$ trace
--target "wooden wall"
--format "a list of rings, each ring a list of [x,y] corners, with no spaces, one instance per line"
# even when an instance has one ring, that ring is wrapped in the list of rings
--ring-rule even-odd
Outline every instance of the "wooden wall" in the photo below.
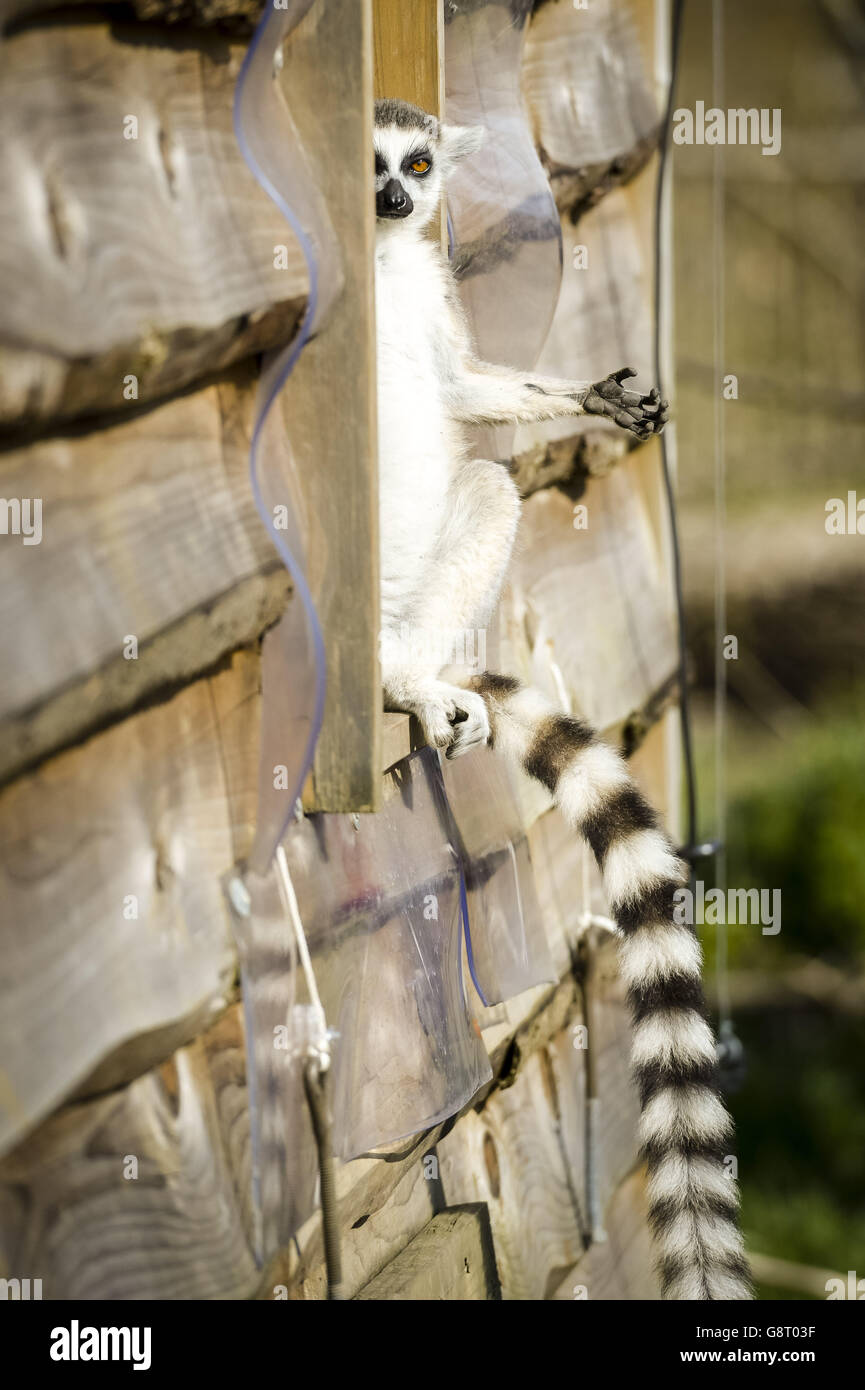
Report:
[[[0,1275],[42,1277],[49,1298],[321,1298],[325,1286],[318,1216],[261,1272],[252,1259],[248,1097],[236,954],[218,880],[249,848],[254,826],[261,698],[260,638],[292,600],[289,583],[251,502],[247,470],[259,352],[288,342],[307,303],[305,265],[290,231],[242,162],[231,130],[231,103],[252,7],[219,5],[228,30],[201,4],[175,29],[157,0],[131,25],[73,5],[40,22],[37,5],[2,11],[17,22],[0,44],[0,188],[0,493],[43,498],[44,538],[38,547],[0,536],[0,955]],[[495,1079],[461,1116],[383,1158],[360,1158],[338,1170],[347,1288],[362,1298],[574,1298],[653,1296],[627,1059],[628,1033],[612,941],[582,915],[604,909],[596,874],[543,796],[524,787],[522,808],[541,913],[560,979],[478,1017]],[[522,435],[512,467],[527,497],[519,562],[501,617],[506,662],[596,720],[613,737],[651,725],[670,693],[675,659],[655,445],[623,452],[607,430]],[[358,232],[367,173],[330,200],[344,255],[345,288],[281,404],[289,435],[308,436],[335,381],[342,402],[321,435],[322,469],[309,490],[323,540],[312,561],[331,659],[331,703],[315,769],[317,804],[340,809],[378,805],[381,772],[409,752],[414,734],[403,716],[381,716],[375,680],[376,542],[368,220]],[[645,354],[650,296],[651,129],[632,128],[619,143],[549,165],[565,227],[566,276],[549,354],[575,350],[598,376]],[[440,101],[442,24],[438,4],[317,0],[303,41],[307,60],[328,69],[333,117],[306,133],[324,187],[327,149],[367,123],[374,89]],[[539,78],[566,0],[547,0],[528,31],[526,95],[536,134],[554,125]],[[675,815],[669,719],[660,720],[633,759],[653,799]],[[635,24],[619,74],[621,107],[653,83],[651,36]],[[421,33],[424,59],[408,76],[394,54]],[[567,272],[573,240],[589,245],[592,278]],[[339,724],[350,691],[361,689],[361,710],[348,735]],[[616,26],[630,7],[612,0],[594,18]],[[589,530],[574,530],[574,506],[588,505]],[[128,115],[138,116],[137,140],[122,136]],[[287,246],[285,268],[274,269],[274,246]]]

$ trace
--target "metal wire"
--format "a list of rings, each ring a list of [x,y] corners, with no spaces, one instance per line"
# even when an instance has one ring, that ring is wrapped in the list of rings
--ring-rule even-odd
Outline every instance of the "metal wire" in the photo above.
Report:
[[[714,331],[714,475],[715,543],[714,629],[715,826],[719,843],[715,863],[715,886],[721,890],[726,903],[727,874],[727,803],[726,780],[727,716],[727,670],[724,649],[727,623],[726,598],[726,455],[724,383],[725,339],[725,145],[715,144],[713,152],[713,309]],[[716,929],[716,978],[721,1032],[726,1033],[730,1020],[727,921],[725,911]],[[713,101],[715,109],[724,109],[724,0],[713,0],[712,19]]]

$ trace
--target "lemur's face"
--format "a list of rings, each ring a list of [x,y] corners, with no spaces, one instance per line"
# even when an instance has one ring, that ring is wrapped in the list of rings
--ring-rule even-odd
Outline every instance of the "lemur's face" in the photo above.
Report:
[[[419,229],[429,222],[439,207],[443,179],[449,168],[479,147],[483,137],[482,129],[442,126],[436,118],[404,102],[384,99],[375,104],[375,176],[377,225],[380,230],[401,225],[409,225]]]

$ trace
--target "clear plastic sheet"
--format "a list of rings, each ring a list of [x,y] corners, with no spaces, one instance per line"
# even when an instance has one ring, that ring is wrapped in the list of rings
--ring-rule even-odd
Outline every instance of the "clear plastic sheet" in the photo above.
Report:
[[[308,1000],[297,997],[303,986],[274,867],[266,876],[250,875],[246,882],[247,897],[235,920],[242,972],[252,1146],[252,1183],[254,1226],[254,1254],[259,1265],[289,1240],[319,1202],[317,1152],[303,1086],[304,1045],[307,1039]],[[238,900],[230,892],[233,907]]]
[[[322,719],[325,683],[324,643],[305,574],[302,474],[290,446],[286,448],[279,414],[270,409],[309,337],[342,284],[335,238],[296,130],[279,79],[281,46],[310,8],[314,0],[285,0],[286,8],[268,7],[255,33],[239,77],[235,97],[235,129],[241,152],[256,178],[284,214],[304,253],[309,274],[309,300],[304,319],[293,341],[266,361],[261,380],[250,458],[251,484],[259,514],[294,581],[294,598],[282,620],[264,642],[262,741],[256,838],[249,859],[252,871],[264,873],[288,822],[310,766]]]
[[[483,126],[488,134],[480,151],[457,168],[449,180],[447,194],[453,261],[480,355],[488,360],[520,368],[533,367],[546,337],[558,297],[562,264],[560,222],[547,177],[538,158],[520,93],[520,65],[526,27],[532,10],[532,0],[450,0],[445,7],[445,50],[446,120],[458,124]],[[493,457],[509,457],[511,430],[499,429],[479,440],[479,449]]]
[[[428,1128],[460,1109],[491,1076],[488,1057],[468,1004],[461,966],[463,919],[460,862],[450,839],[450,827],[437,756],[426,748],[395,766],[386,777],[385,804],[377,816],[314,815],[293,826],[283,843],[325,1012],[338,1037],[333,1091],[336,1150],[345,1160]]]
[[[594,381],[625,364],[635,367],[644,386],[654,381],[651,251],[647,262],[644,228],[636,216],[632,190],[611,189],[595,206],[587,206],[593,191],[617,164],[648,157],[660,119],[647,52],[649,19],[625,0],[594,0],[588,9],[576,10],[564,0],[551,0],[534,13],[524,50],[523,87],[533,128],[565,206],[582,209],[576,229],[569,210],[562,214],[565,270],[558,305],[536,367],[551,375]],[[590,416],[518,426],[514,442],[515,452],[525,452],[548,441],[588,434],[594,466],[599,472],[627,450],[617,426]],[[577,267],[578,253],[591,271]]]
[[[562,271],[561,224],[545,170],[539,160],[521,96],[521,59],[533,0],[458,0],[445,6],[445,48],[446,118],[451,123],[484,126],[487,138],[479,153],[458,167],[449,180],[447,193],[452,259],[480,355],[488,360],[523,368],[533,367],[546,339],[558,299]],[[484,1002],[495,1003],[555,976],[536,903],[528,851],[506,769],[491,755],[476,753],[444,767],[447,789],[464,848],[473,977]],[[512,453],[513,428],[479,431],[475,440],[477,453],[504,459]]]
[[[294,821],[282,842],[324,1010],[333,1035],[334,1151],[345,1160],[423,1131],[458,1111],[491,1076],[489,1059],[469,1002],[462,967],[464,884],[437,755],[425,748],[388,772],[384,808],[375,816],[319,814]],[[316,1150],[303,1092],[302,1065],[310,1011],[273,865],[266,875],[249,875],[229,886],[229,899],[235,907],[242,965],[253,1129],[253,1194],[258,1223],[256,1254],[260,1262],[285,1243],[316,1207],[318,1188]]]
[[[586,8],[575,8],[571,0],[550,0],[534,13],[525,47],[522,84],[537,142],[553,171],[581,171],[626,155],[656,130],[660,119],[653,91],[651,73],[644,59],[633,6],[622,0],[595,0]]]
[[[311,762],[322,719],[325,675],[323,639],[306,577],[304,497],[301,482],[303,464],[285,439],[280,414],[272,408],[304,346],[342,285],[336,242],[289,109],[290,96],[279,81],[283,45],[312,6],[313,0],[286,0],[283,8],[268,7],[256,30],[239,77],[235,95],[234,122],[239,147],[254,176],[283,213],[305,256],[309,281],[308,308],[293,340],[264,361],[250,454],[250,481],[259,515],[293,580],[294,597],[281,621],[264,639],[262,658],[263,698],[256,833],[244,880],[233,871],[225,885],[233,913],[242,974],[252,1137],[253,1204],[257,1223],[255,1249],[259,1263],[288,1239],[315,1206],[317,1190],[316,1150],[303,1089],[302,1068],[310,1024],[308,1004],[295,998],[297,982],[294,942],[277,885],[272,858],[290,820]]]
[[[443,762],[443,778],[463,864],[467,894],[468,923],[472,977],[484,1004],[497,1004],[537,984],[557,979],[538,905],[528,845],[508,769],[494,752],[483,748],[466,757]]]

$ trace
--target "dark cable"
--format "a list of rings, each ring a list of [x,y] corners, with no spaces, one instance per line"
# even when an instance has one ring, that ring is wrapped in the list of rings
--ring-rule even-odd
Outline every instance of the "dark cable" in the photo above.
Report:
[[[690,862],[715,851],[714,844],[700,845],[697,841],[697,796],[691,725],[690,698],[688,688],[687,635],[685,617],[680,540],[675,497],[669,462],[666,434],[662,431],[660,438],[664,484],[670,526],[677,618],[678,660],[680,692],[680,721],[686,785],[686,844],[680,852]],[[662,122],[655,204],[654,289],[654,360],[656,381],[661,397],[666,397],[662,376],[661,359],[661,316],[662,270],[661,257],[664,183],[667,169],[672,119],[678,73],[682,22],[685,0],[673,0],[671,32],[670,77],[666,106]]]
[[[329,1067],[323,1070],[318,1060],[310,1058],[304,1065],[303,1079],[317,1150],[320,1181],[321,1213],[329,1301],[344,1301],[341,1249],[341,1240],[335,1182],[330,1104],[330,1087],[331,1071]]]

